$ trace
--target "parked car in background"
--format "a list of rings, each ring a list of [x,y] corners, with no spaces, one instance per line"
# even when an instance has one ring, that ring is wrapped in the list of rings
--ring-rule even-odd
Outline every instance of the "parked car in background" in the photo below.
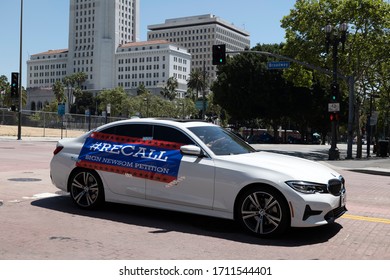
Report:
[[[266,152],[258,152],[236,135],[216,125],[203,122],[154,119],[133,119],[106,124],[75,139],[63,139],[58,141],[50,166],[50,174],[53,184],[62,190],[70,193],[70,197],[77,206],[86,209],[96,208],[103,205],[105,201],[172,210],[236,220],[246,230],[260,237],[274,236],[282,233],[290,227],[310,227],[324,225],[332,222],[346,211],[345,201],[346,193],[344,178],[335,171],[321,164],[294,157]]]
[[[266,132],[264,132],[260,134],[255,134],[248,137],[247,141],[249,144],[253,144],[270,143],[274,143],[275,141],[274,137],[268,133]]]
[[[290,144],[301,144],[302,142],[302,140],[298,138],[292,136],[288,136],[288,138],[287,142]]]

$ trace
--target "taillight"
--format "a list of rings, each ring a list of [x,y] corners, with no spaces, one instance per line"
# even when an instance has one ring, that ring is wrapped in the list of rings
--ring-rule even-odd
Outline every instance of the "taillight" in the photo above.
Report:
[[[58,154],[64,147],[62,146],[57,146],[55,150],[53,152],[54,155]]]

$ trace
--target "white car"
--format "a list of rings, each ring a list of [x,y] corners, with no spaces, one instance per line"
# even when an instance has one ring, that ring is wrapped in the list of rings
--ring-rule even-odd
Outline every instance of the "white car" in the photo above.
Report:
[[[60,189],[69,193],[76,205],[82,208],[94,208],[101,205],[106,201],[172,210],[237,220],[246,229],[259,236],[266,237],[280,234],[290,227],[310,227],[323,225],[332,222],[346,212],[345,202],[346,198],[344,178],[332,169],[318,163],[294,157],[265,152],[259,152],[234,134],[218,126],[204,122],[154,119],[133,119],[106,124],[78,138],[59,140],[50,165],[51,178],[54,185]]]

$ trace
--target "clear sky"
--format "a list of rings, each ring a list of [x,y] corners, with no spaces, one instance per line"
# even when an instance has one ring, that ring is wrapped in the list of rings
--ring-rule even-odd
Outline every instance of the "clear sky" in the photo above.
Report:
[[[280,26],[280,21],[294,6],[296,0],[245,0],[241,1],[233,0],[140,0],[140,32],[142,41],[147,40],[147,25],[164,23],[166,19],[207,14],[213,14],[249,32],[252,46],[258,44],[279,43],[284,42],[284,31]],[[23,28],[22,71],[23,83],[25,87],[26,75],[26,63],[30,55],[54,49],[64,49],[68,47],[69,0],[23,0]],[[0,24],[2,32],[0,44],[0,75],[6,75],[10,81],[11,72],[19,72],[20,30],[21,0],[0,0]]]

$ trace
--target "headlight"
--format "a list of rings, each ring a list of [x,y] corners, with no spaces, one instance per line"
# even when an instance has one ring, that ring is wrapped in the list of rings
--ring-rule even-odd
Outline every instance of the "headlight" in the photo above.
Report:
[[[328,193],[327,185],[323,184],[314,183],[310,182],[300,181],[287,181],[286,184],[295,190],[299,192],[307,194],[322,193]]]

